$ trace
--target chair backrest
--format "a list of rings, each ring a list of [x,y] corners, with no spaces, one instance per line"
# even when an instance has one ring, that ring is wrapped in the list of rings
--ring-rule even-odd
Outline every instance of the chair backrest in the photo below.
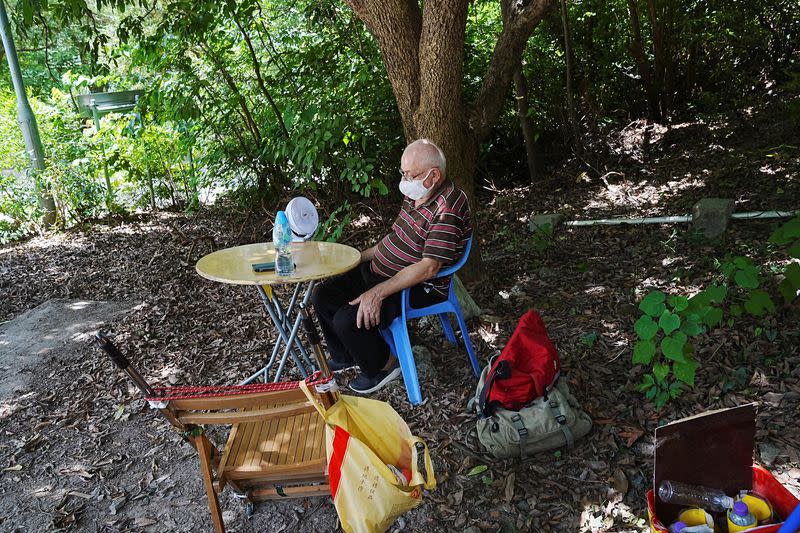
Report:
[[[474,232],[467,240],[464,251],[462,256],[456,263],[451,266],[439,271],[435,278],[439,278],[451,275],[459,270],[465,263],[470,255],[472,242],[474,237]]]

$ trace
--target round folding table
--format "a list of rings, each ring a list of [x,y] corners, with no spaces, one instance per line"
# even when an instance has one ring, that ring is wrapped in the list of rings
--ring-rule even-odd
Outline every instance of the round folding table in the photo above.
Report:
[[[253,270],[253,264],[275,261],[275,250],[272,243],[258,243],[234,247],[216,251],[201,258],[196,265],[197,272],[203,277],[213,281],[239,285],[251,285],[256,287],[266,310],[278,332],[278,336],[267,365],[242,383],[248,383],[262,377],[265,382],[269,380],[269,372],[278,359],[279,350],[284,346],[273,380],[279,381],[290,356],[305,379],[315,368],[309,353],[298,337],[302,316],[295,312],[302,285],[306,288],[301,300],[303,306],[307,306],[316,281],[347,272],[360,263],[360,252],[352,247],[336,243],[311,241],[291,243],[290,247],[295,265],[294,273],[287,276],[279,276],[273,271],[258,273]],[[277,285],[295,285],[288,306],[284,309],[273,289]]]

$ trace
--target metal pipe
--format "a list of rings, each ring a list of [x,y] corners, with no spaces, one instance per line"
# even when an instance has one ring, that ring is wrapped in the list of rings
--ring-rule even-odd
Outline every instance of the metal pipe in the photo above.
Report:
[[[680,223],[692,221],[692,217],[688,215],[680,215],[678,216],[662,216],[658,217],[628,218],[597,219],[593,220],[580,220],[568,221],[563,224],[566,226],[591,226],[598,225],[647,224]]]
[[[619,218],[584,220],[576,220],[563,222],[565,226],[584,226],[607,225],[618,225],[659,224],[680,223],[691,222],[693,218],[691,215],[677,215],[673,216],[644,217],[640,218]],[[744,220],[760,219],[783,218],[788,218],[800,213],[800,210],[796,211],[783,211],[771,210],[769,211],[759,211],[736,213],[731,215],[731,219]]]
[[[759,219],[782,218],[789,218],[797,214],[800,214],[800,210],[796,211],[779,211],[774,210],[770,211],[759,211],[739,213],[733,213],[730,218],[747,220],[752,219]]]

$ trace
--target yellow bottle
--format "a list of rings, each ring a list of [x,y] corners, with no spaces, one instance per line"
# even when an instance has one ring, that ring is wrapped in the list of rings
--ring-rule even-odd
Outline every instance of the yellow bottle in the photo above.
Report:
[[[745,503],[746,503],[750,512],[756,519],[759,525],[769,524],[773,522],[773,510],[768,500],[752,492],[743,492],[739,499]]]
[[[678,521],[684,522],[688,526],[706,525],[714,529],[714,521],[712,516],[706,511],[700,508],[688,508],[681,511],[678,516]]]

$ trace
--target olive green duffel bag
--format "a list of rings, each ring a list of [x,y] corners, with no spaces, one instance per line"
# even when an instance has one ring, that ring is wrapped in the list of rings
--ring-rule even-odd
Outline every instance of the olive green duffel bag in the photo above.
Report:
[[[591,429],[591,420],[571,393],[564,379],[559,379],[546,395],[538,398],[518,411],[509,410],[499,407],[482,412],[480,398],[490,365],[484,369],[474,398],[470,401],[469,408],[478,414],[477,431],[479,440],[488,451],[498,458],[506,458],[528,456],[540,452],[563,447],[571,448],[576,440],[586,435]]]

